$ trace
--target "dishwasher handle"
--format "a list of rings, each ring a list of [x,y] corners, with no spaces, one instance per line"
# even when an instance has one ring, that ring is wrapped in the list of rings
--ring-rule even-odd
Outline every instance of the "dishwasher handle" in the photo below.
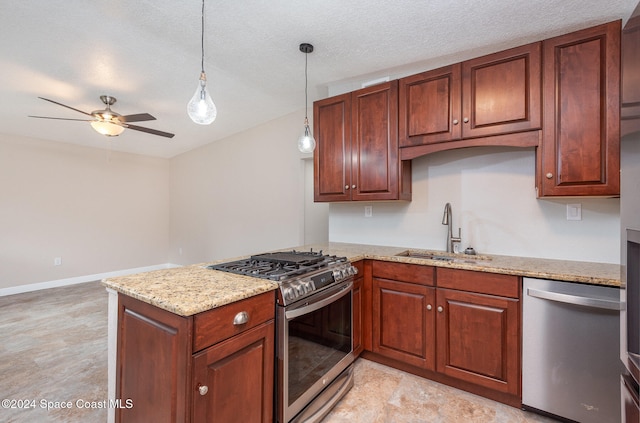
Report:
[[[581,296],[541,290],[532,288],[527,288],[527,294],[532,297],[581,306],[610,310],[621,310],[622,308],[620,302]]]

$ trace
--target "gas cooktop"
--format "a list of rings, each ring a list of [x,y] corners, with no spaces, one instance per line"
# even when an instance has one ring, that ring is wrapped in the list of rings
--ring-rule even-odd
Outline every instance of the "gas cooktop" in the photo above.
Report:
[[[338,264],[348,262],[347,257],[338,257],[334,255],[324,255],[321,249],[319,252],[309,251],[299,251],[293,250],[291,251],[274,252],[255,255],[248,258],[234,261],[207,266],[208,268],[232,273],[256,277],[276,281],[280,281],[297,276],[305,275],[319,269],[325,268],[329,268]]]

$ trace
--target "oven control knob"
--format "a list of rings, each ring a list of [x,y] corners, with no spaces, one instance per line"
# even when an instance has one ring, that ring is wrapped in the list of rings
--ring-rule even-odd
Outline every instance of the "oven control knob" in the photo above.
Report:
[[[358,272],[358,268],[354,266],[351,266],[351,270],[353,275],[356,275]]]
[[[312,291],[312,289],[311,285],[309,281],[304,281],[300,283],[304,293],[307,293]]]
[[[286,300],[292,300],[295,298],[295,294],[292,288],[289,287],[284,289],[283,295]]]
[[[299,296],[304,294],[305,292],[304,287],[302,285],[298,285],[295,287],[295,291],[298,295]]]

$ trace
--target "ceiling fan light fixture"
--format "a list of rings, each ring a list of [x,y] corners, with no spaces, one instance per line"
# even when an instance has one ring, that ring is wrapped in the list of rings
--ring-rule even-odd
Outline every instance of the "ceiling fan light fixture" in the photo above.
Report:
[[[204,0],[202,0],[201,27],[201,73],[196,91],[187,106],[187,112],[192,121],[198,124],[205,125],[211,124],[215,119],[217,115],[217,109],[210,95],[206,88],[206,74],[204,68],[204,19],[205,7]]]
[[[299,47],[300,51],[305,54],[305,115],[304,126],[302,134],[298,140],[298,148],[300,152],[309,154],[313,152],[316,146],[316,142],[313,136],[312,130],[310,129],[308,119],[308,91],[307,68],[307,59],[309,53],[313,52],[313,45],[306,43],[302,43]]]
[[[106,120],[97,120],[90,123],[94,130],[99,133],[106,136],[111,137],[120,135],[125,129],[123,126],[118,125]]]

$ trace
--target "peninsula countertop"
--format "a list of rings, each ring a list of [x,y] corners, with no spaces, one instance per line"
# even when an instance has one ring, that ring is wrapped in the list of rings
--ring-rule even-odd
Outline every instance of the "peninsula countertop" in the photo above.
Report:
[[[277,289],[279,284],[270,280],[238,275],[205,268],[209,264],[234,260],[236,259],[218,260],[217,261],[105,279],[102,281],[104,285],[118,292],[182,316],[189,316],[257,295]],[[620,287],[620,265],[614,264],[495,255],[468,256],[463,254],[451,255],[453,260],[447,261],[397,255],[409,250],[420,253],[429,251],[402,247],[394,247],[330,242],[323,244],[313,244],[295,247],[296,250],[322,250],[326,254],[344,256],[353,262],[363,259],[371,259],[503,274],[616,287]],[[447,252],[432,252],[442,256],[447,256]]]

